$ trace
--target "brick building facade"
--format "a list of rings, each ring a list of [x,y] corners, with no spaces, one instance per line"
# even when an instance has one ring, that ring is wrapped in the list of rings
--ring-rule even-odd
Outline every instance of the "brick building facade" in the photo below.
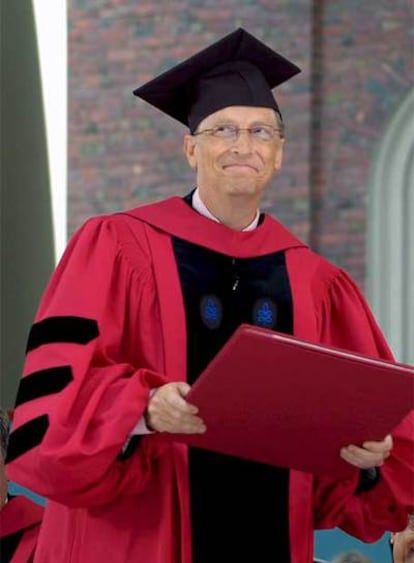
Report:
[[[412,86],[413,66],[413,8],[411,0],[333,0],[220,0],[159,0],[155,2],[119,0],[70,0],[69,8],[69,227],[71,232],[89,216],[134,206],[176,193],[185,194],[193,184],[194,179],[184,160],[181,148],[182,126],[134,97],[133,88],[241,25],[299,65],[304,72],[275,91],[287,125],[287,140],[283,170],[268,189],[264,206],[320,252],[350,272],[361,286],[365,282],[366,195],[370,168],[375,150],[387,123]]]

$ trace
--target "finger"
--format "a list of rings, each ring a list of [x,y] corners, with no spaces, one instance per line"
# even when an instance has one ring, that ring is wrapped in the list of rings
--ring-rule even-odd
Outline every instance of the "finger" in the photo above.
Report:
[[[178,427],[182,425],[188,425],[188,424],[200,426],[204,425],[204,421],[198,416],[191,414],[182,412],[177,409],[154,409],[151,414],[151,423],[160,421],[172,427]]]
[[[177,382],[177,384],[176,385],[178,390],[183,397],[185,397],[191,389],[191,387],[188,383],[184,382]]]
[[[366,453],[373,456],[374,456],[383,460],[384,461],[389,458],[390,454],[391,456],[391,451],[389,450],[382,450],[378,449],[375,451],[367,448],[362,451],[368,452]]]
[[[181,382],[175,382],[173,383],[167,384],[159,388],[153,395],[149,403],[149,409],[152,413],[155,409],[160,410],[170,410],[171,407],[180,411],[195,414],[199,410],[193,405],[191,405],[181,396],[180,387],[185,394],[188,384]]]
[[[185,398],[188,394],[191,389],[191,387],[188,383],[184,382],[178,382],[177,384],[177,388],[181,396]],[[191,412],[196,413],[198,412],[198,407],[187,401],[185,401],[187,405],[191,405]]]
[[[179,411],[175,411],[170,413],[164,413],[164,419],[169,420],[172,424],[177,425],[186,424],[191,423],[189,424],[201,425],[205,422],[198,416],[192,414],[177,412]]]
[[[168,394],[165,398],[166,403],[175,409],[183,413],[195,414],[198,412],[198,408],[196,406],[189,403],[175,390],[173,392]]]
[[[370,451],[364,448],[353,445],[348,446],[344,449],[347,453],[357,459],[365,460],[378,459],[383,459],[384,452],[376,452]]]
[[[341,449],[340,454],[342,458],[349,463],[361,469],[366,469],[372,467],[378,467],[382,465],[384,461],[383,456],[379,454],[368,452],[356,446],[350,446]]]
[[[379,442],[377,441],[367,441],[362,444],[362,447],[367,450],[372,452],[381,453],[383,452],[388,454],[388,456],[391,451],[393,446],[393,441],[391,435],[388,435],[384,440]]]
[[[205,432],[206,428],[205,424],[200,418],[196,417],[188,417],[184,419],[177,420],[170,418],[164,418],[160,417],[156,419],[156,427],[157,431],[172,433],[178,433],[176,434],[184,433],[188,434],[193,433],[201,433]]]
[[[342,453],[341,451],[340,457],[346,462],[351,465],[360,469],[368,469],[371,467],[377,467],[378,465],[371,462],[372,463],[365,463],[346,452]]]
[[[206,431],[206,427],[205,425],[199,426],[200,425],[195,426],[191,424],[185,424],[176,429],[172,432],[179,434],[201,434],[205,432]]]
[[[341,450],[341,455],[345,458],[352,463],[357,464],[363,463],[364,464],[367,462],[372,462],[373,458],[377,458],[377,455],[366,451],[354,445],[351,445]]]

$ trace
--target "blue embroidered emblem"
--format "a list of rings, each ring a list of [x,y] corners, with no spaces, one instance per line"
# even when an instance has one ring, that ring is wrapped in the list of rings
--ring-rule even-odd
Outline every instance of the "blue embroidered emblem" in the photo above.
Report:
[[[275,303],[269,298],[262,298],[257,300],[254,306],[253,311],[253,321],[255,325],[260,326],[267,328],[273,328],[276,326],[277,316],[277,311]]]
[[[203,322],[207,327],[211,329],[215,329],[219,327],[221,323],[223,314],[222,311],[223,310],[222,305],[218,297],[214,295],[210,294],[205,296],[201,298],[200,307],[201,317]]]

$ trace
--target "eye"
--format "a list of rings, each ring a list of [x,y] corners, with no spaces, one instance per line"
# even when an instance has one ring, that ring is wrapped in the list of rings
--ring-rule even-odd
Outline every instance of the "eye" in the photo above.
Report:
[[[272,139],[273,135],[273,131],[270,127],[263,125],[258,125],[251,128],[251,133],[253,137],[262,140],[267,140],[265,141]]]
[[[214,136],[222,138],[229,138],[233,137],[237,135],[237,127],[233,125],[229,124],[224,124],[218,126],[214,128]]]

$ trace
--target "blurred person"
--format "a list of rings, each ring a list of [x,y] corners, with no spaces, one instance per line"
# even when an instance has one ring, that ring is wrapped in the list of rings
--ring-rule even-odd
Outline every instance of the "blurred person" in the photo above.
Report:
[[[7,480],[5,466],[5,462],[7,445],[9,433],[9,418],[6,412],[2,409],[0,409],[0,510],[4,506],[7,501]]]
[[[409,515],[407,527],[403,531],[391,534],[391,542],[393,558],[393,563],[414,563],[414,515]]]
[[[347,274],[312,251],[276,220],[259,210],[266,184],[281,169],[285,126],[271,90],[300,72],[298,67],[240,28],[142,87],[134,93],[190,128],[184,136],[184,153],[196,176],[197,188],[184,198],[173,197],[158,203],[90,220],[75,233],[45,292],[28,339],[26,362],[16,401],[15,429],[11,436],[8,459],[12,479],[49,498],[35,562],[204,563],[271,561],[283,563],[311,563],[313,556],[313,529],[338,526],[366,541],[374,541],[388,529],[399,529],[413,503],[411,455],[412,439],[408,418],[383,440],[345,447],[338,453],[354,470],[350,479],[337,480],[204,451],[170,440],[166,433],[204,433],[205,425],[195,406],[185,400],[192,384],[241,323],[249,323],[376,357],[393,358],[362,294]]]
[[[0,563],[27,563],[33,561],[34,553],[43,513],[43,508],[22,495],[14,496],[7,495],[7,479],[4,461],[5,460],[9,429],[9,419],[7,413],[0,408],[0,433],[1,443],[0,466],[0,489],[1,493],[0,526]]]
[[[361,552],[353,550],[341,554],[334,558],[333,563],[371,563],[371,560],[365,556]]]

